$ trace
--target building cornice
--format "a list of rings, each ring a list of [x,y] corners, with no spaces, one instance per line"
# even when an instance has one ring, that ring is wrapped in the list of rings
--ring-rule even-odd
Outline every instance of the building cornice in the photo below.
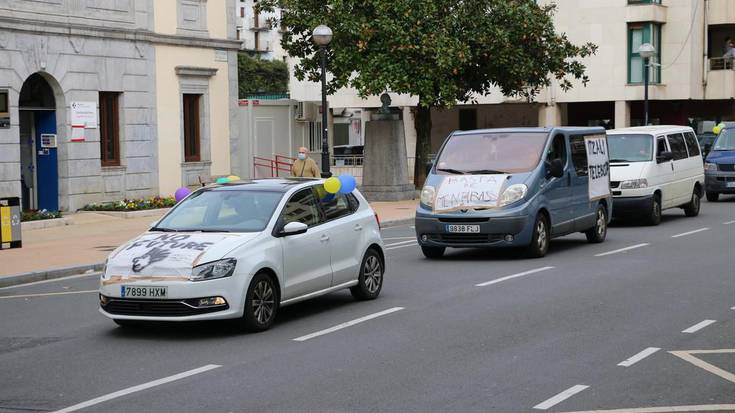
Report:
[[[239,50],[242,42],[238,40],[218,39],[188,36],[160,34],[146,30],[118,28],[63,23],[7,17],[0,17],[0,30],[34,33],[35,34],[62,35],[110,39],[150,43],[157,45],[163,45],[234,50]]]
[[[197,67],[191,66],[176,66],[175,69],[176,74],[180,76],[213,77],[219,69],[216,68]]]

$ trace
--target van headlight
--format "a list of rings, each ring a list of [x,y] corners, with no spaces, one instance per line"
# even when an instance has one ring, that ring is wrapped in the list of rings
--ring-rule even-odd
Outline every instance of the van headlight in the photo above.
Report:
[[[704,166],[705,171],[718,171],[718,165],[714,163],[705,163]]]
[[[192,273],[190,277],[190,281],[202,281],[228,277],[232,275],[236,266],[236,259],[228,258],[200,265],[193,268]]]
[[[435,187],[426,185],[422,190],[420,198],[420,202],[424,205],[432,209],[434,205],[434,200],[436,192]]]
[[[517,202],[524,198],[528,191],[528,187],[524,184],[514,184],[505,189],[500,197],[498,202],[498,206],[501,207]]]
[[[634,179],[636,180],[631,180],[623,181],[620,186],[621,189],[637,189],[644,188],[648,187],[648,184],[647,179]]]

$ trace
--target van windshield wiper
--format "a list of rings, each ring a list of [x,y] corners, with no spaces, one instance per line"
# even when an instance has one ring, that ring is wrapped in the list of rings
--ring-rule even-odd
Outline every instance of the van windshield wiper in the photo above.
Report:
[[[472,174],[504,174],[507,172],[497,170],[487,169],[482,169],[480,170],[475,170],[467,171],[467,173]]]
[[[610,159],[609,163],[618,163],[627,162],[631,162],[631,161],[623,159]]]
[[[149,231],[156,232],[178,232],[177,230],[169,228],[159,227],[152,227],[154,228],[150,228]]]
[[[467,173],[464,171],[448,168],[438,168],[437,171],[446,172],[453,174],[458,174],[463,175]]]
[[[227,230],[207,229],[186,229],[184,230],[180,230],[180,232],[193,232],[212,233],[224,233],[231,232]]]

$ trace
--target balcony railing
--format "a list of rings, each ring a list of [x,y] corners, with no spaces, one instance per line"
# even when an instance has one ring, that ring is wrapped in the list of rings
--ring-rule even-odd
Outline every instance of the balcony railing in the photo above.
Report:
[[[709,70],[735,70],[735,59],[719,57],[717,58],[709,58]]]

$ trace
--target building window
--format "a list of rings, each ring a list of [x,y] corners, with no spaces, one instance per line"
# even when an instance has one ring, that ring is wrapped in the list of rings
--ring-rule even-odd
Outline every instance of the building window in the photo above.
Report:
[[[240,7],[240,17],[243,18],[245,17],[245,9],[244,7]]]
[[[199,162],[201,159],[200,136],[200,105],[201,95],[197,94],[183,94],[183,116],[184,138],[184,157],[185,162]]]
[[[656,55],[650,59],[650,63],[655,64],[661,63],[661,25],[654,23],[644,23],[642,24],[632,24],[628,26],[628,83],[635,84],[644,82],[644,61],[638,53],[639,47],[645,43],[650,43],[656,48]],[[650,68],[649,77],[649,82],[657,84],[661,82],[661,69],[660,65],[654,65]]]
[[[309,150],[312,152],[320,152],[322,149],[322,131],[321,122],[309,122]]]
[[[120,166],[120,156],[119,133],[120,128],[119,115],[119,101],[120,93],[116,92],[99,92],[99,99],[100,127],[100,144],[101,162],[102,166]]]
[[[10,128],[9,104],[8,91],[0,90],[0,128]]]
[[[260,51],[259,42],[260,44],[259,38],[260,33],[259,32],[255,32],[254,35],[254,50],[258,51],[259,49]]]

